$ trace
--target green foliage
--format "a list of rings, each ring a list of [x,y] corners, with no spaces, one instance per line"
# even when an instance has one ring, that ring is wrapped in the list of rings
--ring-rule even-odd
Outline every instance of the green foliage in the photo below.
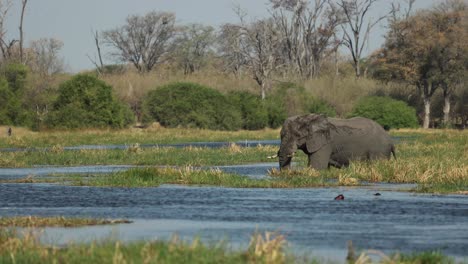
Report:
[[[24,91],[26,84],[28,73],[28,67],[22,64],[11,63],[11,64],[6,65],[2,70],[2,75],[4,76],[8,83],[10,88],[15,94],[19,95]]]
[[[145,109],[151,117],[162,125],[168,127],[193,127],[206,129],[225,130],[238,130],[241,126],[241,120],[240,113],[224,95],[214,89],[193,83],[188,83],[176,82],[160,87],[150,92],[145,101]]]
[[[370,96],[360,100],[349,115],[351,117],[359,116],[369,118],[375,121],[381,125],[386,129],[394,128],[417,127],[418,123],[414,107],[410,107],[404,102],[392,99],[388,97]]]
[[[49,115],[46,122],[48,126],[58,128],[103,128],[107,127],[116,128],[122,128],[133,122],[133,116],[129,108],[114,99],[111,86],[91,75],[79,74],[72,78],[72,79],[61,84],[58,91],[59,95],[54,104],[52,112]]]
[[[265,128],[268,124],[268,115],[267,110],[264,103],[261,98],[252,94],[248,92],[231,92],[228,96],[230,101],[238,108],[241,114],[242,122],[242,129],[251,130],[256,130]]]
[[[451,263],[455,263],[454,259],[450,257],[444,255],[440,252],[434,251],[432,252],[426,252],[407,254],[402,254],[398,259],[399,262],[406,263],[413,263],[430,264],[447,263],[447,264]]]
[[[22,107],[21,102],[19,98],[10,88],[7,81],[0,77],[0,124],[5,125],[23,125],[27,122],[28,118],[28,114]]]
[[[291,116],[309,113],[321,113],[332,117],[336,116],[336,111],[332,106],[325,101],[314,97],[307,92],[305,88],[294,83],[285,82],[278,85],[267,99],[265,103],[268,113],[269,127],[276,128],[281,126],[286,118]]]
[[[336,116],[336,112],[334,108],[326,102],[323,100],[314,98],[310,98],[310,101],[308,105],[308,110],[310,113],[323,114],[324,114],[329,117],[334,117]]]
[[[268,114],[268,126],[272,128],[278,128],[283,125],[284,122],[288,116],[286,110],[286,108],[282,100],[283,99],[278,96],[269,96],[271,97],[267,97],[264,103]]]

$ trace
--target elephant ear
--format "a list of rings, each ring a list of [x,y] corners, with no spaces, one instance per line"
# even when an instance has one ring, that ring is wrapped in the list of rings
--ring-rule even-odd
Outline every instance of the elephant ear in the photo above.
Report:
[[[323,115],[319,115],[313,120],[309,124],[308,130],[308,134],[306,140],[306,145],[308,153],[313,153],[317,151],[326,145],[330,143],[330,124],[327,118]]]

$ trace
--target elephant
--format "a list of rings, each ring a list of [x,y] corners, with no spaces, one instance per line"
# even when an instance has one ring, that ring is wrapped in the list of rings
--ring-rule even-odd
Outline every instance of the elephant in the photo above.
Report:
[[[382,126],[372,120],[361,117],[357,117],[346,119],[330,118],[320,114],[307,114],[309,115],[294,116],[286,119],[280,132],[281,140],[280,148],[278,152],[279,164],[281,170],[286,169],[290,169],[292,158],[297,150],[299,149],[308,155],[308,166],[318,170],[326,169],[331,166],[339,168],[349,166],[350,161],[355,160],[372,160],[385,158],[390,159],[392,154],[396,158],[394,145],[391,138]]]

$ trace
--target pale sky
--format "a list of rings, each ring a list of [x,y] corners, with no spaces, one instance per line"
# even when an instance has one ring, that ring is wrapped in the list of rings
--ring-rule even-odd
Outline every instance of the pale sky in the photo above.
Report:
[[[135,14],[143,15],[151,10],[172,12],[176,14],[178,24],[199,23],[216,27],[224,23],[235,23],[239,21],[233,10],[234,6],[238,5],[247,11],[249,19],[268,17],[268,0],[29,0],[25,16],[24,25],[25,43],[41,38],[53,38],[60,39],[64,44],[62,52],[68,71],[75,72],[93,68],[92,64],[87,57],[88,53],[92,58],[96,54],[92,32],[92,29],[100,31],[111,29],[124,24],[127,16]],[[18,38],[18,29],[20,17],[20,10],[21,0],[13,0],[14,4],[8,15],[6,27],[9,39]],[[385,31],[384,24],[376,27],[373,33],[374,37],[369,43],[368,52],[379,48],[383,42]],[[391,0],[381,0],[372,10],[374,17],[389,11]],[[432,7],[435,3],[439,3],[443,0],[416,0],[415,9]],[[108,63],[114,63],[108,59],[104,59]]]

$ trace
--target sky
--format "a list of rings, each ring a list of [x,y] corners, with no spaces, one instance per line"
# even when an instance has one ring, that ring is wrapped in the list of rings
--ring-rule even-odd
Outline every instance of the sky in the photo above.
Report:
[[[93,65],[86,55],[94,57],[96,53],[92,30],[102,31],[115,28],[124,25],[127,16],[136,14],[143,15],[152,10],[171,12],[175,13],[179,24],[199,23],[216,27],[225,23],[238,23],[238,18],[233,9],[236,5],[247,11],[249,19],[262,18],[268,16],[268,0],[28,0],[23,26],[26,46],[33,40],[44,38],[55,38],[61,40],[64,44],[61,54],[67,66],[66,70],[70,72],[77,72],[88,69],[92,69]],[[13,5],[9,12],[6,23],[7,35],[9,39],[18,39],[19,33],[18,29],[20,18],[20,10],[21,0],[13,0]],[[383,23],[374,29],[373,37],[369,42],[369,46],[365,49],[368,53],[380,47],[384,41],[385,29]],[[380,0],[373,8],[371,15],[376,17],[388,11],[391,3],[389,0]],[[417,0],[414,9],[429,8],[443,0]],[[115,63],[107,58],[104,62]]]

